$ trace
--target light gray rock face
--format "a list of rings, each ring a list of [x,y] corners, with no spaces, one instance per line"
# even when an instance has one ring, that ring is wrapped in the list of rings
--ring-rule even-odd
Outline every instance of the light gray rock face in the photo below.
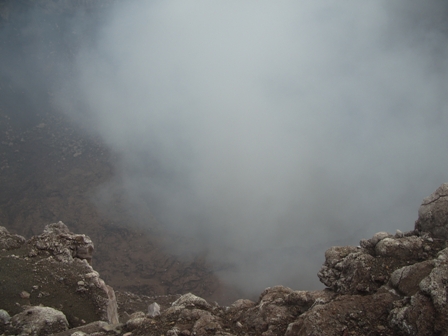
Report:
[[[173,307],[177,306],[184,307],[195,307],[203,309],[210,309],[211,305],[205,300],[191,293],[186,293],[188,294],[183,295],[172,304]]]
[[[155,302],[148,306],[148,316],[153,317],[160,315],[160,306]]]
[[[435,192],[428,197],[424,199],[422,204],[419,209],[418,213],[419,217],[415,224],[415,229],[419,231],[428,232],[435,238],[446,240],[448,239],[448,182],[440,186]]]
[[[413,259],[419,259],[419,253],[423,253],[423,238],[415,236],[410,237],[396,238],[385,238],[378,242],[375,247],[375,251],[377,256],[386,257],[390,257],[396,259],[408,260]]]
[[[54,308],[35,306],[25,310],[21,313],[14,315],[11,320],[11,326],[9,332],[9,334],[13,333],[23,335],[32,335],[45,336],[64,331],[68,329],[68,322],[64,314]]]
[[[75,258],[86,260],[90,265],[94,249],[94,245],[91,239],[87,236],[83,234],[75,234],[69,231],[68,227],[63,222],[59,221],[60,222],[47,225],[41,235],[33,237],[26,242],[34,249],[30,252],[30,256],[39,254],[42,251],[49,251],[58,261],[67,262],[72,262],[74,257]]]

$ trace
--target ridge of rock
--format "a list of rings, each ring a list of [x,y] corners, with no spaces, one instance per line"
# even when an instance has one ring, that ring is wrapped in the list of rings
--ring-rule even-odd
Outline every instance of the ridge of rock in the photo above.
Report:
[[[0,263],[2,286],[0,296],[5,299],[0,305],[0,333],[7,335],[106,335],[124,335],[128,336],[149,335],[185,336],[194,335],[281,335],[292,336],[317,335],[448,335],[448,305],[446,296],[448,280],[448,184],[444,184],[422,202],[414,231],[393,233],[379,232],[369,239],[362,239],[359,246],[330,247],[325,253],[325,262],[317,276],[328,288],[318,291],[302,291],[280,286],[269,287],[263,291],[257,302],[241,298],[227,308],[211,303],[193,294],[151,297],[125,292],[116,292],[104,282],[90,264],[95,246],[88,236],[71,233],[62,222],[47,225],[42,234],[26,241],[23,237],[12,234],[0,226]]]

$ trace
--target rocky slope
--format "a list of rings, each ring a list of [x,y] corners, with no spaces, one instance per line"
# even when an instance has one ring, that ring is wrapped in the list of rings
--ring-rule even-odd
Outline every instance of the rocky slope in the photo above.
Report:
[[[0,223],[10,231],[28,238],[40,233],[47,224],[61,220],[75,232],[83,232],[94,240],[96,249],[94,266],[102,275],[104,279],[114,287],[144,294],[174,294],[192,290],[207,298],[219,297],[219,282],[203,259],[199,257],[186,258],[182,260],[165,249],[171,244],[189,244],[186,240],[162,230],[156,220],[150,216],[143,222],[131,214],[134,209],[119,192],[111,197],[111,201],[105,205],[95,203],[92,199],[97,199],[100,186],[112,179],[114,157],[100,141],[83,133],[75,126],[58,113],[48,113],[41,115],[29,126],[18,125],[17,116],[11,111],[0,110],[0,185]]]
[[[18,235],[11,234],[3,227],[0,231],[0,331],[6,335],[147,335],[336,335],[448,335],[448,307],[447,303],[448,261],[447,235],[448,229],[448,184],[444,184],[424,200],[413,231],[394,233],[379,232],[369,239],[360,241],[360,246],[332,247],[325,252],[325,262],[317,276],[328,287],[320,291],[303,291],[277,286],[263,290],[257,302],[241,298],[226,308],[190,293],[152,297],[124,292],[116,292],[102,280],[90,264],[94,247],[89,237],[81,234],[74,234],[61,222],[46,226],[43,233],[28,240]]]
[[[0,0],[0,99],[0,212],[0,224],[12,232],[28,238],[40,234],[47,223],[63,221],[72,231],[86,233],[95,243],[95,269],[100,272],[104,280],[115,288],[148,295],[181,293],[192,291],[208,299],[221,300],[223,287],[203,255],[176,256],[167,246],[189,246],[193,243],[174,233],[166,232],[149,210],[142,215],[137,206],[130,204],[121,190],[104,192],[105,186],[113,182],[120,159],[98,137],[94,136],[55,108],[53,91],[60,85],[55,82],[61,70],[61,63],[69,62],[80,44],[95,35],[95,26],[104,19],[104,13],[115,0]],[[74,30],[72,26],[75,16],[83,28]]]

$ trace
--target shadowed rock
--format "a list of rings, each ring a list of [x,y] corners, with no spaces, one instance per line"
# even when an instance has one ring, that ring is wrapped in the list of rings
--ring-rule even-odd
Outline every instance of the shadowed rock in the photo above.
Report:
[[[415,224],[415,229],[419,231],[429,232],[433,238],[437,238],[447,240],[448,238],[448,183],[444,183],[431,195],[423,200],[418,213],[419,217]]]
[[[20,247],[26,242],[25,238],[19,235],[14,234],[10,234],[8,230],[4,227],[0,226],[0,250],[2,249],[9,250],[16,249]]]

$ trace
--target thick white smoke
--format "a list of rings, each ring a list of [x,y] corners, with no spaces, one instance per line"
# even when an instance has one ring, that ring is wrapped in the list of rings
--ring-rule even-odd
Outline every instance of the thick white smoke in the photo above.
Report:
[[[444,30],[445,6],[435,0],[422,5],[415,1],[304,1],[136,1],[117,4],[96,40],[78,54],[75,74],[59,94],[58,101],[62,109],[80,119],[101,136],[120,155],[119,176],[109,188],[122,187],[134,203],[142,206],[140,214],[143,226],[148,208],[167,229],[197,240],[194,251],[206,254],[224,280],[250,293],[271,285],[282,284],[302,289],[318,288],[316,273],[323,259],[324,250],[334,244],[357,244],[359,239],[371,236],[376,231],[412,230],[420,201],[441,183],[448,181],[448,139],[446,37]],[[180,253],[190,252],[177,245],[173,249]]]

